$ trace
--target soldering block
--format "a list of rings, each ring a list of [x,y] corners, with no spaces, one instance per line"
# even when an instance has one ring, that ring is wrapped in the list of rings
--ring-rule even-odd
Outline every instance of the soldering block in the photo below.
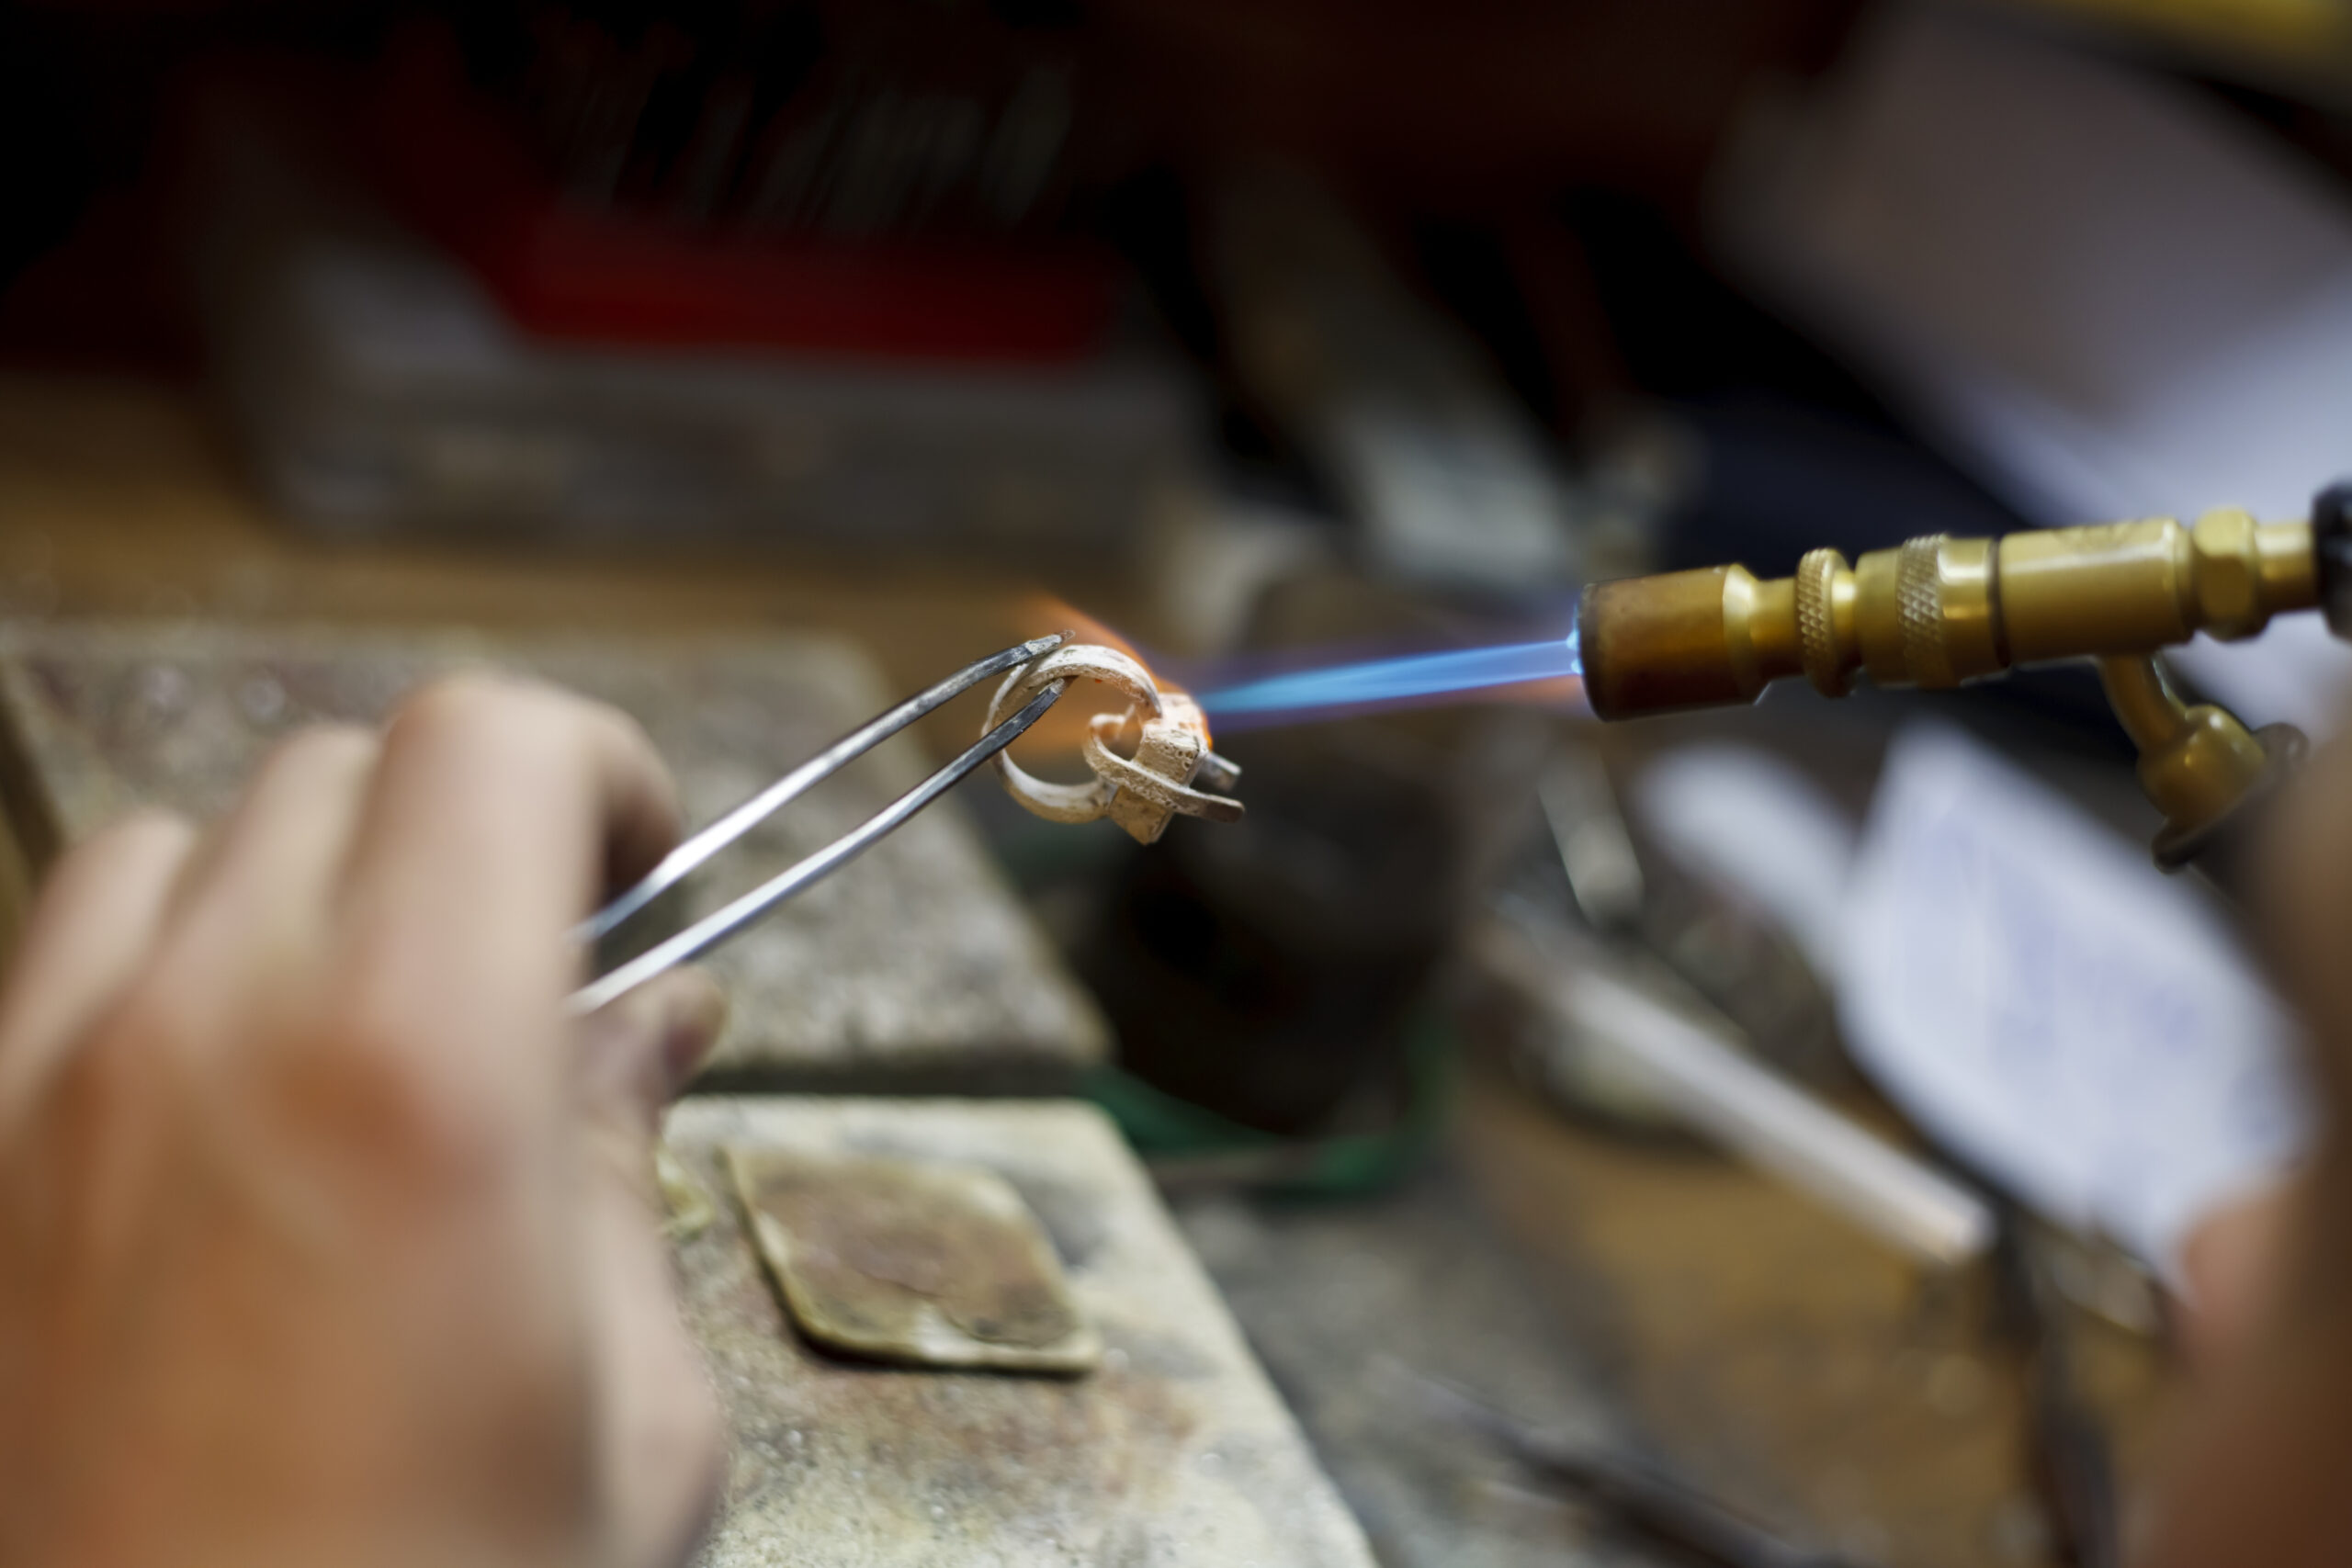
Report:
[[[134,804],[162,805],[201,819],[224,810],[268,748],[302,725],[324,719],[379,722],[406,691],[439,674],[485,666],[544,678],[616,705],[640,722],[676,776],[688,824],[711,821],[883,708],[893,698],[866,658],[837,639],[787,635],[484,639],[444,632],[355,632],[195,625],[34,623],[0,633],[0,796],[32,870]],[[706,1068],[706,1084],[764,1089],[875,1092],[1035,1093],[1062,1091],[1105,1055],[1108,1031],[951,799],[941,802],[711,958],[733,1002],[728,1031]],[[769,878],[909,789],[930,766],[913,739],[901,737],[794,803],[690,882],[673,918],[689,920]]]
[[[684,1180],[710,1196],[711,1219],[676,1242],[687,1325],[701,1346],[731,1433],[726,1505],[697,1568],[971,1568],[1060,1563],[1170,1568],[1373,1568],[1367,1545],[1131,1154],[1101,1113],[1079,1103],[720,1098],[687,1100],[669,1113],[666,1145]],[[1073,1376],[893,1367],[819,1350],[794,1326],[759,1256],[728,1165],[761,1152],[822,1162],[920,1162],[992,1171],[1022,1197],[1052,1242],[1076,1307],[1102,1346],[1093,1371]]]

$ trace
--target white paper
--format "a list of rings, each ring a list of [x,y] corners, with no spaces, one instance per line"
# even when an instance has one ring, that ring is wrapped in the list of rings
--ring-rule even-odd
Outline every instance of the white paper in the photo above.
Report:
[[[2166,1272],[2188,1227],[2213,1204],[2285,1167],[2308,1142],[2313,1124],[2287,1019],[2233,945],[2229,930],[2193,888],[2157,873],[2142,847],[2126,842],[1958,731],[1919,724],[1894,741],[1856,861],[1848,900],[1839,1006],[1850,1049],[1883,1089],[1931,1134],[2054,1220],[2106,1234]]]
[[[1635,779],[1633,806],[1644,827],[1668,854],[1688,870],[1727,885],[1784,925],[1823,976],[1835,975],[1844,942],[1844,893],[1856,837],[1849,819],[1815,783],[1791,763],[1760,749],[1726,742],[1704,742],[1675,748],[1648,764]]]

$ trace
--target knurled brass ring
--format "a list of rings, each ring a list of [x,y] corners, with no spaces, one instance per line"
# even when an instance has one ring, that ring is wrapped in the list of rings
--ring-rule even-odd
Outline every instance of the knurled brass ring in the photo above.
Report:
[[[1896,586],[1898,622],[1906,671],[1913,682],[1924,687],[1951,687],[1957,683],[1947,639],[1942,611],[1940,551],[1947,536],[1936,535],[1914,537],[1902,545],[1897,559]]]
[[[1831,592],[1838,575],[1849,568],[1841,554],[1835,549],[1819,548],[1807,552],[1799,563],[1794,581],[1794,602],[1802,667],[1810,682],[1825,696],[1844,695],[1850,681],[1838,652]]]

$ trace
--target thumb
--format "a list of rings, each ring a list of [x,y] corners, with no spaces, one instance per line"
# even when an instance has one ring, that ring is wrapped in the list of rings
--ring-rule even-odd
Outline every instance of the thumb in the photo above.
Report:
[[[662,1110],[699,1064],[725,1021],[725,996],[705,970],[673,971],[610,1004],[582,1022],[579,1047],[582,1301],[595,1407],[596,1561],[618,1568],[673,1568],[688,1556],[717,1506],[724,1474],[722,1431],[712,1387],[681,1320],[652,1171],[651,1148]]]
[[[727,1017],[727,996],[706,968],[690,966],[669,972],[612,1001],[583,1021],[579,1044],[578,1082],[582,1107],[599,1134],[628,1134],[640,1142],[650,1142],[663,1108],[682,1090],[718,1037]]]

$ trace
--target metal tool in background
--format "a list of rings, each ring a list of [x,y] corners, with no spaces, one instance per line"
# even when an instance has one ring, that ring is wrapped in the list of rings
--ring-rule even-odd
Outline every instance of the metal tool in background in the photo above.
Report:
[[[2113,1448],[2098,1410],[2077,1370],[2079,1332],[2055,1273],[2060,1242],[2016,1204],[2004,1202],[1995,1263],[1998,1331],[2015,1357],[2026,1396],[2025,1440],[2028,1475],[2052,1536],[2052,1555],[2068,1568],[2120,1568],[2123,1551]]]
[[[1525,899],[1510,897],[1470,937],[1472,962],[1537,1002],[1551,1032],[1542,1064],[1548,1077],[1577,1074],[1566,1091],[1589,1094],[1599,1077],[1621,1079],[1615,1093],[1645,1095],[1679,1122],[1838,1211],[1953,1281],[1988,1258],[2000,1303],[1999,1334],[2014,1353],[2029,1399],[2025,1434],[2030,1475],[2060,1561],[2077,1568],[2113,1568],[2119,1554],[2111,1450],[2096,1405],[2085,1396],[2074,1367],[2074,1331],[2052,1258],[2056,1245],[2006,1202],[1997,1208],[1973,1190],[1890,1144],[1781,1077],[1740,1047],[1736,1032],[1694,999],[1677,997],[1660,965],[1601,942]],[[1529,1467],[1613,1507],[1634,1503],[1700,1535],[1677,1540],[1699,1562],[1787,1565],[1831,1562],[1789,1548],[1638,1469],[1539,1447],[1502,1417],[1468,1410],[1464,1419],[1498,1434]]]
[[[1533,854],[1510,886],[1465,933],[1464,957],[1512,1001],[1536,1076],[1555,1097],[1634,1125],[1669,1124],[1696,1134],[1824,1203],[1930,1268],[1944,1271],[1982,1258],[1996,1239],[1996,1215],[1978,1194],[1867,1129],[1790,1077],[1769,1042],[1755,1037],[1751,1020],[1785,1024],[1793,1016],[1785,1006],[1744,1007],[1669,963],[1688,910],[1659,911],[1658,883],[1626,823],[1600,756],[1591,747],[1562,740],[1545,763],[1537,790],[1553,855]]]
[[[589,1013],[674,966],[698,958],[854,859],[919,813],[1035,724],[1064,693],[1066,682],[1053,681],[968,749],[861,825],[699,921],[613,967],[573,993],[569,1003],[574,1013]],[[990,677],[1026,665],[1072,640],[1070,633],[1057,633],[1028,640],[976,661],[878,716],[673,849],[653,870],[582,924],[574,933],[585,943],[598,943],[776,811],[910,725]]]
[[[1578,909],[1596,932],[1629,934],[1638,930],[1649,893],[1649,881],[1600,752],[1590,746],[1563,744],[1555,748],[1537,780],[1537,802]]]
[[[1583,594],[1577,633],[1589,702],[1601,718],[1753,701],[1770,682],[1802,673],[1825,695],[1843,695],[1858,670],[1880,685],[1946,688],[2027,663],[2095,657],[2110,704],[2139,751],[2141,786],[2167,819],[2154,844],[2157,863],[2170,869],[2196,861],[2226,884],[2245,807],[2274,789],[2302,748],[2301,733],[2278,725],[2256,734],[2221,706],[2184,702],[2155,660],[2158,650],[2202,633],[2228,641],[2256,635],[2275,615],[2320,607],[2336,636],[2352,636],[2352,485],[2336,485],[2317,497],[2308,521],[2261,525],[2243,510],[2216,509],[2188,526],[2167,518],[2018,533],[1995,540],[1927,536],[1848,562],[1834,549],[1809,551],[1792,578],[1763,581],[1737,564],[1593,584]]]
[[[1988,1198],[1897,1151],[1770,1071],[1742,1048],[1742,1032],[1634,941],[1658,921],[1640,854],[1593,749],[1564,747],[1539,791],[1562,873],[1591,933],[1576,928],[1559,898],[1513,897],[1496,909],[1496,928],[1480,931],[1473,947],[1490,972],[1510,967],[1549,1025],[1538,1053],[1547,1084],[1584,1103],[1634,1097],[1811,1191],[1932,1265],[1955,1236],[1966,1236],[1965,1260],[1986,1259],[1996,1308],[1991,1330],[2014,1360],[2026,1395],[2026,1468],[2057,1559],[2074,1568],[2114,1568],[2120,1550],[2111,1443],[2075,1370],[2074,1303],[2138,1335],[2154,1330],[2154,1305],[2119,1280],[2096,1245],[2047,1229],[2006,1198]],[[1962,1201],[1942,1217],[1962,1228],[1940,1231],[1934,1194],[1942,1187]],[[1938,1296],[1945,1292],[1963,1276],[1947,1268],[1933,1277]]]
[[[1600,744],[1563,736],[1537,780],[1537,801],[1577,909],[1592,931],[1606,941],[1655,954],[1661,979],[1669,969],[1676,997],[1701,999],[1769,1064],[1815,1089],[1843,1086],[1851,1074],[1836,1032],[1833,997],[1798,933],[1744,889],[1629,823]]]
[[[1473,964],[1535,1008],[1562,1047],[1605,1058],[1582,1069],[1605,1071],[1668,1110],[1676,1120],[1846,1216],[1928,1266],[1948,1270],[1981,1258],[1996,1240],[1995,1216],[1981,1197],[1790,1082],[1740,1048],[1736,1030],[1694,1004],[1671,1002],[1638,964],[1522,899],[1510,898],[1472,930],[1466,945]],[[1546,1070],[1561,1069],[1546,1052]]]
[[[1593,1507],[1603,1518],[1638,1539],[1705,1568],[1863,1568],[1849,1558],[1795,1546],[1665,1470],[1588,1443],[1572,1442],[1534,1427],[1446,1382],[1392,1362],[1385,1367],[1425,1414],[1489,1441],[1540,1482]]]

